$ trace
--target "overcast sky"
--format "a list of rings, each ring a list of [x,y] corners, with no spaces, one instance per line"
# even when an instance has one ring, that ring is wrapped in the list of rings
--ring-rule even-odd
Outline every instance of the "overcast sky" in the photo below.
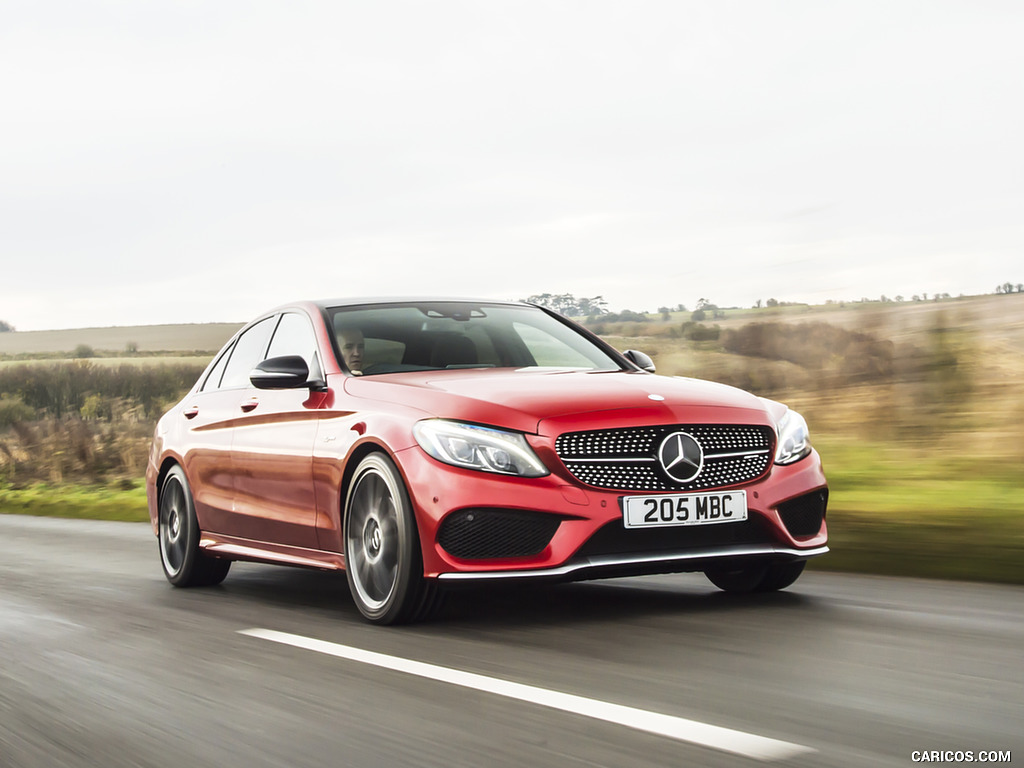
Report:
[[[612,309],[652,310],[705,297],[723,306],[749,306],[759,298],[815,302],[899,294],[992,292],[999,283],[1024,279],[1024,3],[873,0],[842,2],[607,1],[347,2],[3,0],[0,12],[0,317],[21,330],[158,323],[241,321],[290,299],[361,295],[440,294],[514,298],[545,292],[604,297]]]

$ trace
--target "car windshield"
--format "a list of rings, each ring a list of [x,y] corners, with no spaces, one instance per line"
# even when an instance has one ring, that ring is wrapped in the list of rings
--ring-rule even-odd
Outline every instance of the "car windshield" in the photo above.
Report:
[[[560,368],[578,370],[621,370],[620,363],[598,345],[559,320],[534,307],[460,302],[417,302],[329,308],[327,312],[339,356],[353,374],[372,375],[425,370],[479,368]]]

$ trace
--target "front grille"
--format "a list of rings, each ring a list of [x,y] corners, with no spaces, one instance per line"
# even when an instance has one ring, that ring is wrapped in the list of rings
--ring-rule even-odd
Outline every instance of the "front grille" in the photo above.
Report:
[[[680,552],[686,550],[741,545],[773,544],[777,541],[772,535],[769,527],[758,514],[747,520],[733,523],[712,525],[626,529],[621,521],[614,521],[605,525],[594,534],[577,553],[576,557],[641,553],[651,554]]]
[[[814,536],[819,532],[826,513],[828,490],[822,489],[778,505],[778,512],[787,530],[794,538]]]
[[[770,466],[774,441],[774,432],[770,427],[721,425],[663,425],[650,427],[624,428],[567,433],[558,437],[555,444],[556,452],[572,475],[585,484],[606,489],[635,491],[696,490],[735,485],[753,480],[765,473]],[[657,456],[659,447],[666,437],[676,432],[684,432],[692,436],[704,451],[704,463],[700,473],[690,482],[680,483],[669,476],[661,466]]]
[[[562,521],[557,515],[515,510],[493,509],[466,509],[451,514],[443,521],[438,534],[438,542],[449,554],[462,559],[485,559],[526,557],[539,554],[547,546]]]

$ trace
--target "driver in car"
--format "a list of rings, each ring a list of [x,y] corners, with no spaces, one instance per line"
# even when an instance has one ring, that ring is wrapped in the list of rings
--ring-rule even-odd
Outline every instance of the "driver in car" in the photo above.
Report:
[[[362,375],[363,356],[365,347],[364,337],[360,329],[344,328],[337,332],[338,343],[346,366],[353,375]]]

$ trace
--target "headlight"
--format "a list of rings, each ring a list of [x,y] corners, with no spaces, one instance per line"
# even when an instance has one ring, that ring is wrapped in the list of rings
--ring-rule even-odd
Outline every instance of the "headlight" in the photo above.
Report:
[[[807,456],[811,451],[808,428],[804,418],[798,413],[792,410],[788,410],[777,425],[778,441],[775,457],[775,463],[781,465],[791,464]]]
[[[550,473],[532,450],[522,434],[481,426],[439,419],[419,421],[413,428],[414,436],[421,447],[432,457],[447,464],[476,470],[527,477],[540,477]]]

